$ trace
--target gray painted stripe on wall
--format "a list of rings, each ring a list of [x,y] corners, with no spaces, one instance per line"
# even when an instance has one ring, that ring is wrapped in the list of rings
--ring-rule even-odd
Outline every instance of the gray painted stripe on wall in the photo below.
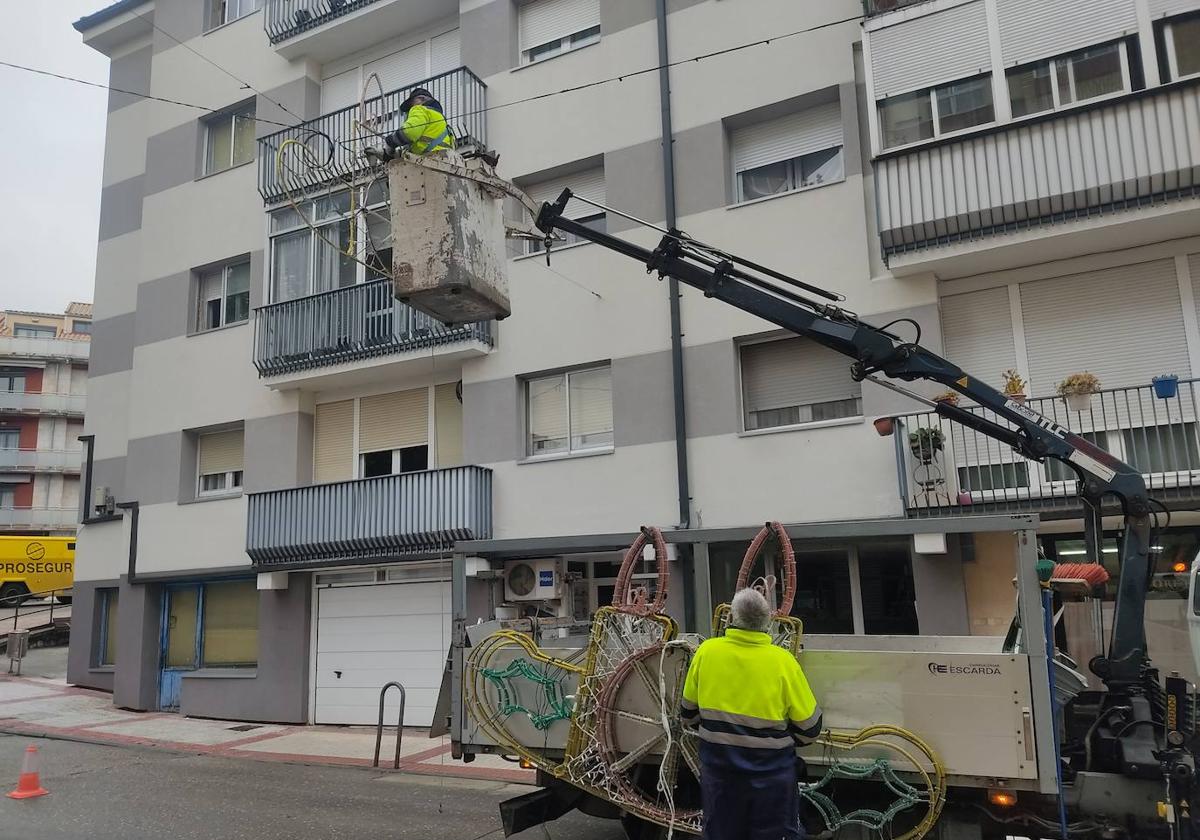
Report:
[[[522,412],[520,398],[521,384],[514,378],[463,384],[463,425],[464,463],[479,464],[519,460],[522,456]]]
[[[602,37],[655,19],[655,2],[641,2],[635,3],[628,0],[601,0],[600,4]],[[706,0],[668,0],[667,7],[668,15],[692,7]]]
[[[150,93],[153,48],[148,45],[143,48],[111,60],[109,76],[109,84],[112,88],[139,93]],[[110,90],[108,97],[108,112],[112,112],[141,100],[139,97]]]
[[[189,270],[139,284],[137,290],[137,312],[134,345],[138,346],[186,335],[190,328],[192,305],[192,275]]]
[[[93,330],[88,371],[89,378],[99,377],[107,374],[131,370],[135,330],[135,313],[125,313],[120,315],[96,320],[93,324]]]
[[[617,446],[636,445],[674,439],[674,422],[671,358],[669,350],[656,353],[613,359],[612,370],[614,439]]]
[[[173,432],[153,436],[129,439],[127,446],[126,467],[126,494],[144,505],[180,501],[183,451],[183,432]],[[189,476],[189,484],[194,485],[195,479]]]
[[[111,488],[111,494],[120,502],[127,498],[125,491],[126,456],[94,460],[92,467],[92,488],[105,487]],[[91,504],[90,500],[84,500],[90,509]]]
[[[210,3],[194,0],[173,0],[173,2],[157,3],[154,12],[153,50],[157,53],[179,46],[181,42],[186,42],[203,34],[205,29],[205,13]],[[250,16],[244,25],[257,25],[261,30],[262,24],[260,16]]]
[[[313,119],[320,116],[320,83],[307,76],[303,76],[266,92],[256,97],[255,108],[255,115],[261,121],[256,123],[256,137],[260,138],[281,130],[286,125],[293,125],[303,120]],[[284,124],[276,125],[266,120]]]
[[[98,239],[102,241],[140,229],[142,217],[142,202],[144,195],[144,175],[138,175],[102,188]]]
[[[312,481],[313,441],[314,418],[312,414],[298,412],[269,417],[249,419],[245,422],[244,453],[244,487],[246,492],[257,492],[309,485]]]
[[[202,123],[198,120],[193,120],[149,137],[146,142],[145,194],[149,196],[194,180],[202,173]]]

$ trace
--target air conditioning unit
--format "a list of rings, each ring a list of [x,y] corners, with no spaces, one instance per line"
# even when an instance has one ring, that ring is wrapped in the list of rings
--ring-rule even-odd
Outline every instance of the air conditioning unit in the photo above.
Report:
[[[98,486],[93,489],[93,494],[92,505],[96,516],[112,515],[115,511],[115,499],[109,487],[105,486]]]
[[[558,559],[546,559],[509,561],[504,565],[505,601],[526,601],[558,599],[562,597],[563,582]]]

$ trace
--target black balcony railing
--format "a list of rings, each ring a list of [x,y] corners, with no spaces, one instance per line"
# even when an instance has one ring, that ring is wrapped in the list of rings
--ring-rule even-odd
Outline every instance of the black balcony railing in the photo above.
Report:
[[[259,191],[266,203],[278,202],[290,194],[298,194],[324,186],[336,180],[351,178],[369,166],[362,153],[366,145],[382,146],[382,136],[397,129],[400,123],[399,107],[415,87],[425,87],[440,102],[459,146],[470,143],[486,145],[486,85],[467,68],[462,67],[368,99],[361,106],[356,104],[266,136],[258,140]]]
[[[320,26],[332,20],[372,4],[375,0],[267,0],[264,11],[264,27],[271,43],[275,44]]]
[[[450,327],[395,300],[390,280],[383,279],[257,308],[255,315],[255,365],[261,376],[282,375],[323,366],[472,340],[492,345],[491,322]]]
[[[1054,459],[1042,464],[1023,458],[1007,446],[931,412],[894,417],[894,436],[901,497],[909,517],[939,516],[950,513],[1035,511],[1047,515],[1067,515],[1082,509],[1074,471]],[[1161,399],[1151,385],[1104,390],[1089,397],[1085,411],[1072,410],[1061,397],[1030,399],[1027,406],[1090,441],[1142,472],[1151,496],[1165,503],[1200,500],[1200,380],[1179,380],[1176,395]],[[991,410],[964,404],[964,409],[1011,428]]]
[[[928,2],[928,0],[863,0],[864,16],[870,17],[890,11],[924,2]]]

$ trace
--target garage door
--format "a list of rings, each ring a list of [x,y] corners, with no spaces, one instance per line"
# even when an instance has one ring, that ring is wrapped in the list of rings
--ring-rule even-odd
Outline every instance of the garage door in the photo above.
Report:
[[[384,684],[394,680],[403,684],[407,692],[405,725],[428,726],[432,721],[450,638],[450,584],[446,582],[417,582],[318,588],[314,719],[317,724],[376,724],[379,692]],[[394,690],[390,692],[384,720],[395,723],[399,698]]]

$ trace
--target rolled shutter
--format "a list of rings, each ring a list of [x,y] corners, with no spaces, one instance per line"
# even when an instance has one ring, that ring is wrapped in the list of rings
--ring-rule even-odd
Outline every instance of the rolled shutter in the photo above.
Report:
[[[378,75],[382,89],[386,93],[402,89],[425,78],[427,74],[427,42],[422,42],[364,65],[363,72],[363,82],[373,73]],[[372,94],[375,90],[373,82],[368,89]]]
[[[941,318],[945,355],[970,374],[995,387],[1003,385],[1002,372],[1017,368],[1013,327],[1007,286],[964,294],[944,297],[941,301]]]
[[[1041,59],[1137,33],[1138,29],[1134,0],[1092,0],[1082,7],[1076,0],[996,0],[1003,63],[1006,67]]]
[[[428,389],[419,388],[410,390],[361,398],[359,408],[359,453],[395,449],[428,443]]]
[[[450,383],[436,386],[435,391],[435,405],[434,409],[436,433],[437,463],[439,468],[461,465],[463,460],[463,420],[462,405],[456,396],[456,384]]]
[[[431,76],[436,76],[453,70],[461,66],[460,32],[457,28],[431,39]]]
[[[613,431],[613,420],[611,368],[575,372],[569,375],[570,391],[570,424],[573,437],[602,435]]]
[[[198,457],[199,471],[201,475],[217,474],[242,470],[244,455],[244,439],[243,430],[238,429],[230,431],[200,435],[198,441]]]
[[[520,50],[524,51],[599,25],[601,21],[599,0],[535,0],[520,7],[519,14]]]
[[[1200,318],[1200,253],[1188,255],[1188,262],[1189,272],[1193,293],[1193,298],[1197,312],[1198,318]]]
[[[551,440],[565,439],[567,435],[567,425],[565,382],[565,376],[559,376],[529,381],[527,385],[528,401],[528,425],[531,438]]]
[[[983,0],[911,19],[899,21],[896,25],[868,32],[875,95],[876,99],[988,72],[991,62],[986,10]]]
[[[1086,371],[1096,374],[1105,388],[1148,385],[1153,376],[1166,373],[1190,376],[1182,309],[1173,259],[1167,259],[1021,284],[1020,291],[1032,393],[1041,396],[1053,394],[1057,384],[1069,374]],[[1113,347],[1138,348],[1136,353],[1112,353]]]
[[[359,72],[358,67],[323,80],[321,100],[322,112],[326,114],[358,104],[362,91],[359,79]],[[368,93],[368,98],[379,95],[373,88]]]
[[[353,445],[353,423],[354,409],[352,399],[337,402],[318,404],[315,411],[314,481],[321,483],[348,480],[353,477],[354,460]]]
[[[733,158],[735,171],[743,171],[768,164],[791,159],[808,153],[843,145],[843,130],[839,104],[835,102],[800,111],[767,121],[736,129],[732,135]]]
[[[1194,10],[1196,6],[1195,0],[1149,0],[1148,4],[1151,17],[1154,18],[1163,17]]]
[[[602,205],[605,204],[606,194],[603,166],[587,170],[531,185],[525,192],[537,203],[556,201],[564,188],[570,189],[572,193]],[[579,218],[605,212],[580,201],[571,200],[562,214],[567,218]]]
[[[804,338],[790,338],[746,345],[741,348],[741,361],[745,408],[746,413],[837,401],[861,397],[861,385],[851,380],[848,360],[835,352]]]

